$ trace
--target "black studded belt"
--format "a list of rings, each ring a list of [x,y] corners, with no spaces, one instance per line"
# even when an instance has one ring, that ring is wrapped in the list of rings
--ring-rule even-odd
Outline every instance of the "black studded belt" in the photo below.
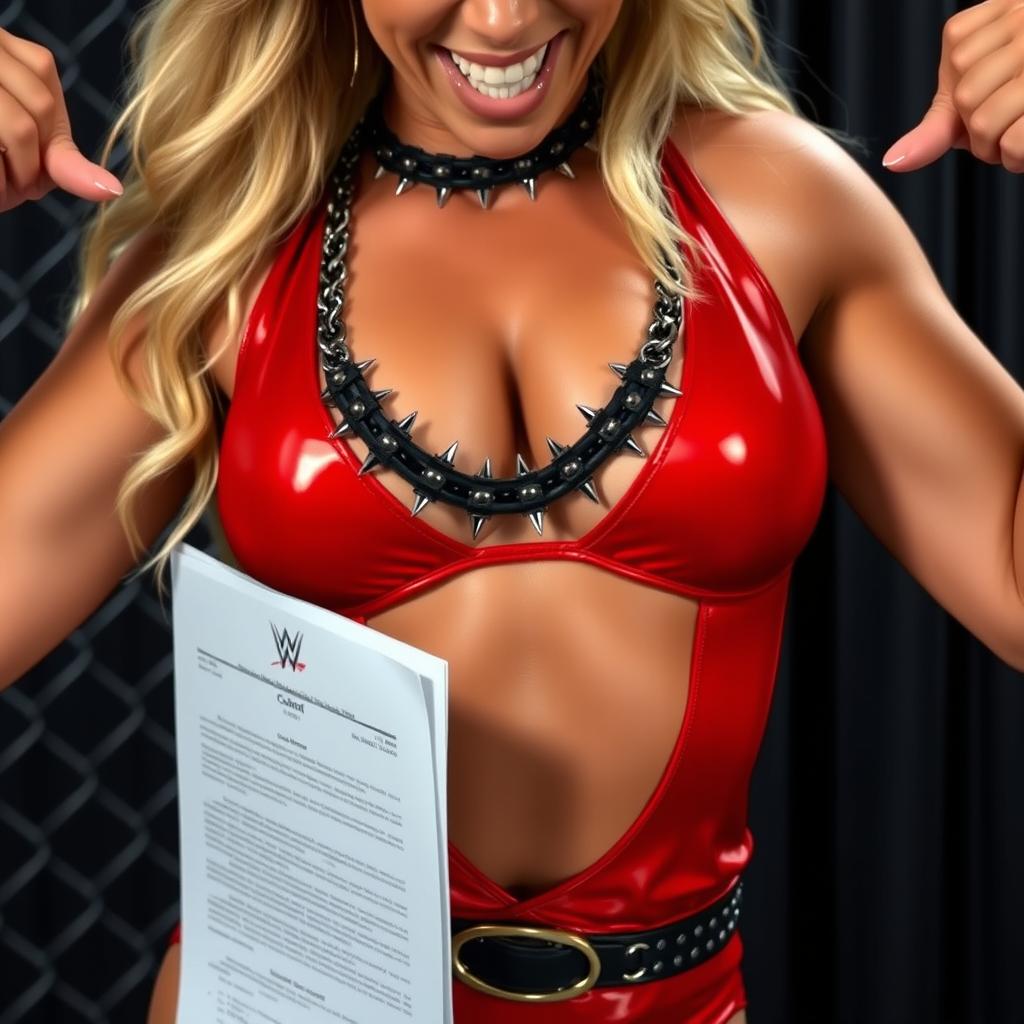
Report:
[[[488,923],[452,917],[452,960],[455,977],[479,991],[511,1000],[538,1002],[558,1001],[573,998],[595,987],[636,985],[679,974],[707,960],[728,942],[736,928],[742,899],[742,880],[738,881],[718,900],[694,914],[653,930],[625,933],[584,934],[558,929],[499,922]]]

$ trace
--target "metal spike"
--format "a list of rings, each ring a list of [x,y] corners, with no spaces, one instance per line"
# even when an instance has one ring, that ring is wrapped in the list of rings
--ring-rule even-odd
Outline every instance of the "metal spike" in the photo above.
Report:
[[[489,208],[491,189],[489,188],[481,188],[476,190],[481,206],[485,209]]]
[[[607,364],[616,374],[620,379],[623,379],[628,368],[627,364],[617,363],[610,363]]]
[[[647,453],[630,435],[626,435],[624,443],[624,448],[641,457],[646,457]]]
[[[379,401],[383,398],[392,393],[394,389],[388,388],[387,389],[375,390],[372,393],[375,398]]]
[[[530,470],[521,454],[517,452],[517,477],[528,474]]]
[[[356,368],[362,373],[376,362],[375,357],[371,357],[356,364]]]
[[[566,450],[567,446],[561,444],[546,436],[546,441],[553,457],[556,457]]]
[[[543,521],[544,509],[542,508],[529,513],[529,517],[535,529],[539,535],[542,535],[543,527]]]
[[[423,494],[416,492],[416,497],[414,505],[411,511],[413,517],[417,516],[427,504],[429,504],[432,499]]]
[[[492,479],[491,461],[488,456],[485,460],[482,470],[477,475],[480,477],[488,479]]]
[[[413,179],[402,177],[399,182],[394,194],[397,196],[414,187],[416,183]]]
[[[325,387],[320,393],[320,397],[323,402],[327,404],[335,404],[329,387]]]
[[[661,382],[659,389],[659,395],[670,395],[674,397],[679,397],[684,393],[667,382]]]
[[[443,208],[452,192],[452,188],[449,186],[436,186],[436,198],[438,208]]]
[[[384,176],[387,172],[387,170],[383,164],[379,164],[377,169],[374,175],[374,181]]]
[[[470,513],[473,530],[473,539],[476,540],[481,528],[487,521],[489,517],[476,514],[477,513]]]
[[[567,161],[561,163],[557,166],[557,170],[570,179],[574,179],[575,175]]]
[[[589,424],[600,410],[594,410],[588,406],[577,403],[577,407],[586,419]]]
[[[656,424],[663,427],[667,425],[667,421],[658,413],[654,409],[649,409],[646,415],[646,421]]]
[[[380,464],[380,461],[372,450],[369,451],[358,472],[360,476],[373,469]]]
[[[535,179],[531,177],[522,179],[521,182],[527,190],[530,197],[531,201],[535,201]]]
[[[417,411],[413,411],[397,423],[397,428],[408,434],[417,415]]]
[[[450,465],[454,465],[454,460],[455,452],[460,441],[454,441],[444,453],[439,455],[439,457]]]
[[[588,478],[579,485],[578,489],[594,502],[600,504],[600,500],[593,482],[593,478]]]
[[[347,422],[342,422],[329,436],[332,438],[337,438],[348,432],[351,428]]]

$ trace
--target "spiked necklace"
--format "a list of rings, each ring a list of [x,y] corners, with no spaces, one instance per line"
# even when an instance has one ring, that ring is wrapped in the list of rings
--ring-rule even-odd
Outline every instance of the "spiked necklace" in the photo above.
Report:
[[[326,206],[318,300],[317,346],[326,384],[320,398],[340,411],[344,420],[329,436],[336,439],[352,430],[369,449],[358,475],[381,466],[393,469],[412,486],[416,499],[410,513],[415,517],[431,501],[440,500],[464,509],[470,518],[474,540],[491,514],[527,514],[538,534],[542,533],[544,512],[549,503],[575,490],[600,503],[591,475],[606,459],[622,451],[645,458],[647,453],[629,434],[643,421],[665,426],[667,421],[651,408],[656,399],[666,396],[679,397],[682,392],[664,380],[683,318],[680,295],[667,292],[656,277],[653,318],[636,358],[629,364],[609,363],[621,383],[603,408],[576,405],[588,424],[584,434],[571,446],[546,438],[553,461],[533,471],[518,452],[515,478],[493,478],[489,457],[478,474],[466,474],[455,467],[456,440],[442,454],[432,454],[413,442],[411,430],[417,411],[395,422],[379,404],[393,389],[371,390],[362,373],[375,362],[374,358],[353,362],[347,343],[347,329],[341,318],[347,272],[344,260],[348,247],[354,172],[363,146],[364,120],[360,120],[341,152],[331,178],[335,193]],[[662,252],[662,261],[670,277],[678,282],[678,276]]]
[[[496,159],[478,155],[462,158],[443,153],[429,153],[418,147],[402,143],[385,124],[382,109],[382,92],[377,94],[368,106],[364,116],[368,140],[378,161],[377,179],[390,171],[400,178],[394,194],[400,195],[420,182],[435,187],[438,208],[444,206],[454,189],[474,189],[483,208],[488,209],[493,188],[508,183],[522,184],[534,201],[538,174],[553,168],[569,178],[575,177],[567,159],[580,145],[588,145],[600,117],[603,98],[603,84],[595,65],[591,64],[586,88],[578,103],[565,122],[554,129],[533,149],[515,158]]]

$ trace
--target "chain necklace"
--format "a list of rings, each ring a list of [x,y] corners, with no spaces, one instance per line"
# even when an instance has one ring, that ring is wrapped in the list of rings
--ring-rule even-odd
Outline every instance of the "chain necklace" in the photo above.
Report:
[[[347,328],[341,317],[347,273],[346,262],[355,170],[365,143],[365,114],[343,147],[330,179],[335,192],[326,207],[318,297],[317,347],[326,385],[320,395],[323,402],[338,409],[344,420],[329,436],[334,439],[352,431],[369,449],[358,475],[383,466],[396,471],[411,486],[416,498],[410,513],[416,517],[429,502],[439,500],[464,509],[469,516],[474,541],[490,515],[518,513],[529,517],[538,534],[542,533],[544,512],[550,503],[575,490],[600,504],[592,475],[605,460],[621,451],[645,458],[647,454],[629,433],[644,421],[664,427],[667,421],[651,408],[657,398],[683,394],[665,380],[674,344],[683,322],[681,296],[667,292],[656,277],[652,320],[636,357],[629,364],[608,363],[621,382],[602,409],[576,404],[588,426],[578,441],[567,446],[546,438],[553,460],[540,469],[532,470],[518,452],[516,477],[493,478],[490,457],[477,474],[468,474],[455,467],[456,440],[441,454],[432,454],[416,444],[411,435],[416,410],[395,422],[380,405],[393,389],[371,390],[362,374],[376,359],[353,361],[347,342]],[[670,277],[678,283],[679,277],[662,252],[662,261]]]

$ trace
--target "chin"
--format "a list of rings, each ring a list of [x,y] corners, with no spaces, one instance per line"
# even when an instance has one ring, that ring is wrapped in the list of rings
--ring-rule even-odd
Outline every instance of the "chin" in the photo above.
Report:
[[[453,134],[475,155],[485,156],[494,159],[503,159],[516,157],[538,146],[549,132],[559,123],[557,120],[549,124],[545,122],[521,126],[503,125],[485,126],[452,124],[450,127]]]
[[[438,102],[437,112],[448,133],[472,154],[498,159],[518,156],[538,146],[570,113],[574,94],[581,95],[586,83],[585,77],[572,88],[574,49],[568,28],[551,35],[541,51],[525,57],[520,74],[526,73],[530,80],[528,87],[513,97],[497,101],[496,97],[485,97],[468,79],[468,65],[480,55],[472,54],[464,58],[436,43],[431,44],[427,76],[430,91]]]

